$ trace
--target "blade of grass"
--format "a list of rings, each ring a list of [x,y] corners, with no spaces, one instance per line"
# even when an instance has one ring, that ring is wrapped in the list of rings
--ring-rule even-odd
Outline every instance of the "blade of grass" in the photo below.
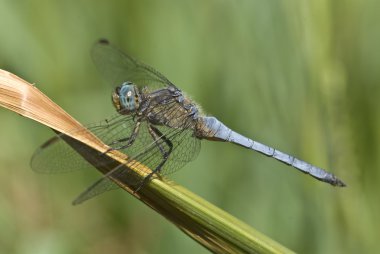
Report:
[[[134,177],[143,178],[150,170],[143,165],[132,163],[133,167],[127,163],[124,167],[134,173],[130,177],[118,178],[110,178],[122,188],[159,213],[196,241],[214,253],[294,253],[268,237],[267,237],[225,212],[192,193],[184,188],[165,178],[157,178],[152,180],[137,193],[133,193],[130,188],[135,181]],[[6,71],[0,70],[0,105],[21,115],[44,124],[59,133],[65,133],[64,140],[82,155],[85,159],[91,162],[95,156],[105,152],[108,147],[102,142],[34,86],[13,74]],[[117,151],[113,151],[104,155],[104,160],[110,161],[116,165],[124,164],[128,156]],[[97,169],[105,175],[111,167],[106,168],[98,166]],[[84,131],[69,132],[74,129],[79,130],[81,127]]]

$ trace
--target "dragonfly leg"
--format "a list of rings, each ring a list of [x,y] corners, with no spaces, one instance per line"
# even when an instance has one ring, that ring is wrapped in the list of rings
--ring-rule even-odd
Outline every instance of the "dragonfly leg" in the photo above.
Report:
[[[104,153],[106,153],[113,150],[121,150],[127,148],[133,144],[139,132],[141,121],[137,121],[135,125],[131,135],[128,137],[123,138],[118,140],[116,140],[110,143],[111,146],[119,143],[127,141],[127,143],[121,146],[117,147],[111,147]]]
[[[173,146],[172,142],[168,139],[167,139],[165,135],[161,133],[158,129],[151,125],[149,125],[148,129],[150,134],[152,137],[155,143],[159,149],[163,157],[163,159],[160,163],[152,172],[147,175],[135,191],[136,192],[138,192],[150,179],[153,175],[159,172],[164,165],[168,159],[172,151],[173,147]],[[166,143],[170,150],[166,151],[165,150],[163,146],[161,142],[160,144],[160,139],[161,139]]]

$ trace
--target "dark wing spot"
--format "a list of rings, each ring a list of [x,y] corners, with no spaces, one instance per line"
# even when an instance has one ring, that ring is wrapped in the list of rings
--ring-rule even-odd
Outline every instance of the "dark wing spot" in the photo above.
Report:
[[[109,45],[110,43],[107,39],[103,38],[102,38],[100,39],[99,39],[98,43],[101,44],[105,45]]]

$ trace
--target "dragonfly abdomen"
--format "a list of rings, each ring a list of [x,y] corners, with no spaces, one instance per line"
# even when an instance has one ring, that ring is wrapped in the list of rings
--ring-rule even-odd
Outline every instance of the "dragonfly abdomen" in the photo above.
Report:
[[[273,148],[252,140],[232,130],[226,126],[224,124],[214,117],[203,117],[199,123],[197,133],[200,138],[204,138],[209,140],[222,141],[230,142],[244,147],[261,153],[269,157],[272,157],[279,161],[295,168],[302,172],[310,175],[318,180],[329,183],[329,184],[342,187],[346,185],[334,175],[320,168],[306,162],[298,159],[290,155]]]

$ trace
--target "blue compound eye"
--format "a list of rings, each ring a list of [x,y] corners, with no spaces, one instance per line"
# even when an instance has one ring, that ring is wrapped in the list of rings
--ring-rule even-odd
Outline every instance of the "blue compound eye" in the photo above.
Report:
[[[140,97],[138,88],[132,83],[130,82],[126,82],[121,85],[121,86],[116,88],[113,97],[114,104],[118,111],[123,114],[127,114],[132,112],[138,109],[140,101]]]

